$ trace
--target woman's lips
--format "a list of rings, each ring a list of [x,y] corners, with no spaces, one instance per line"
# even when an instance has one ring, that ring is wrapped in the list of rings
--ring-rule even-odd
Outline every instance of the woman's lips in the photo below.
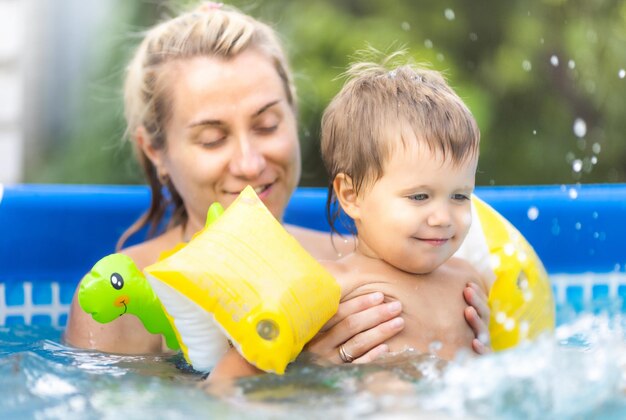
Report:
[[[265,184],[264,184],[254,187],[253,188],[256,194],[261,198],[262,198],[268,195],[271,188],[274,184],[274,182],[271,183]],[[239,191],[226,191],[227,194],[234,195],[239,195],[243,189]]]

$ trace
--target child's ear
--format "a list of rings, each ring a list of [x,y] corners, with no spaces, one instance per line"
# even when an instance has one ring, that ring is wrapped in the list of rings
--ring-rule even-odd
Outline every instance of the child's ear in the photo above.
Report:
[[[343,173],[338,173],[333,181],[333,186],[335,194],[340,205],[343,210],[348,216],[354,220],[358,220],[360,216],[358,197],[352,181],[351,177]]]

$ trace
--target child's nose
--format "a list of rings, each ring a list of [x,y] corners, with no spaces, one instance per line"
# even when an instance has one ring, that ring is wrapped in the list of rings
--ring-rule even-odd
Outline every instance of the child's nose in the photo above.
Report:
[[[232,173],[236,176],[248,179],[252,179],[258,177],[262,172],[266,166],[266,162],[265,158],[259,149],[246,137],[241,137],[237,143],[236,150],[232,158],[229,166]]]
[[[429,216],[428,221],[429,225],[434,226],[441,226],[446,227],[451,225],[452,221],[451,213],[448,205],[441,203],[443,204],[436,204],[433,209]]]

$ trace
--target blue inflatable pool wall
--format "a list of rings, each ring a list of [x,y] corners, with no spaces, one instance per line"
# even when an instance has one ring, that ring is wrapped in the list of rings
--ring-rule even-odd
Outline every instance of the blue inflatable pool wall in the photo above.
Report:
[[[149,193],[146,187],[136,186],[0,185],[0,325],[33,324],[65,325],[69,304],[78,281],[99,258],[112,252],[120,235],[149,205]],[[579,310],[594,299],[626,297],[626,184],[603,185],[495,187],[478,187],[476,194],[490,204],[516,226],[534,247],[551,276],[557,303],[568,303]],[[324,211],[326,192],[324,188],[301,188],[296,191],[284,217],[286,222],[321,230],[328,230]]]

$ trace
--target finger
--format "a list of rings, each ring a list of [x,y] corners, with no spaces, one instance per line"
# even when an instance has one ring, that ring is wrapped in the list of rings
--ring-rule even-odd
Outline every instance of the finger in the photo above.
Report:
[[[489,317],[490,311],[488,305],[488,299],[486,293],[475,283],[469,282],[463,292],[463,294],[467,304],[475,308],[479,315],[485,322],[489,322]]]
[[[482,335],[488,334],[488,326],[478,314],[474,307],[469,306],[465,308],[464,313],[465,318],[467,322],[471,328],[474,332],[476,337],[478,338]]]
[[[358,364],[362,364],[369,363],[375,360],[384,355],[389,353],[389,348],[387,344],[380,344],[369,351],[362,356],[354,360],[352,363]]]
[[[475,338],[472,342],[472,348],[477,354],[482,355],[488,354],[492,352],[492,348],[486,345],[480,340]]]
[[[353,356],[358,357],[377,345],[382,343],[386,338],[375,341],[370,339],[388,334],[391,325],[386,323],[401,314],[402,310],[402,306],[399,300],[387,303],[378,305],[350,315],[341,321],[331,330],[327,331],[328,341],[336,347],[349,341],[357,341],[356,348],[350,348],[356,353],[351,353]],[[391,336],[396,335],[393,332]]]
[[[476,311],[473,307],[467,307],[464,312],[466,320],[474,332],[476,337],[475,339],[479,342],[485,347],[489,348],[490,344],[490,333],[488,327],[484,322],[478,315]],[[480,354],[484,354],[484,353],[477,351],[473,345],[475,351]]]
[[[405,324],[404,319],[396,317],[374,327],[357,334],[343,343],[343,347],[346,352],[356,360],[364,357],[364,360],[370,360],[367,356],[369,352],[373,351],[385,343],[384,342],[397,334],[404,328]],[[369,356],[375,356],[380,349],[379,349]]]
[[[374,307],[383,303],[384,297],[383,293],[379,292],[376,292],[356,297],[340,303],[337,313],[325,324],[321,331],[325,331],[332,328],[340,322],[347,318],[348,316],[359,313],[367,309]]]

